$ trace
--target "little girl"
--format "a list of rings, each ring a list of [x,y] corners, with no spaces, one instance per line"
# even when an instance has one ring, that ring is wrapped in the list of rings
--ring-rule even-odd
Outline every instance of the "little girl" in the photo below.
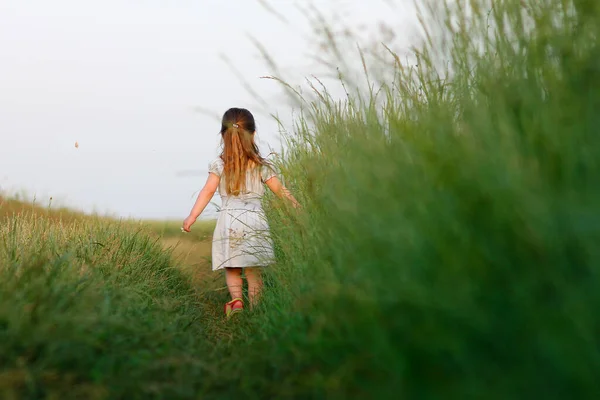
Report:
[[[227,317],[243,309],[242,290],[243,284],[241,275],[243,268],[248,284],[249,303],[254,304],[263,286],[259,268],[271,264],[273,260],[273,249],[269,234],[269,227],[261,203],[261,198],[264,193],[264,184],[278,196],[288,198],[296,208],[298,203],[282,184],[269,163],[261,157],[255,141],[255,123],[253,115],[247,109],[231,108],[224,113],[222,120],[221,132],[223,150],[220,156],[209,164],[209,176],[188,217],[184,220],[182,229],[188,232],[218,189],[222,200],[222,205],[213,236],[212,249],[212,271],[225,269],[227,286],[232,299],[225,306],[225,312]]]

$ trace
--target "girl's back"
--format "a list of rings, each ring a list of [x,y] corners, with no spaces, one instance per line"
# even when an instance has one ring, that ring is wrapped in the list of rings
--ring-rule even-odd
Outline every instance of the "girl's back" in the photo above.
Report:
[[[264,195],[265,191],[264,183],[276,176],[273,168],[266,164],[249,168],[245,172],[245,181],[243,185],[243,190],[239,190],[239,192],[234,194],[229,194],[226,176],[224,176],[224,172],[225,166],[222,158],[218,157],[209,164],[209,172],[221,177],[219,184],[218,190],[222,200],[223,205],[235,199],[247,201],[260,199]]]

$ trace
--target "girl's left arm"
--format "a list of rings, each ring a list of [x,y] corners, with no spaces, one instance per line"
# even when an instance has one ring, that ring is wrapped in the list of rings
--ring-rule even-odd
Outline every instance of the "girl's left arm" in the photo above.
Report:
[[[268,180],[265,183],[274,194],[281,198],[285,198],[289,200],[292,204],[294,208],[298,208],[302,207],[290,192],[275,175]]]
[[[188,217],[184,220],[182,228],[185,232],[190,232],[191,226],[195,223],[197,219],[204,210],[214,195],[219,185],[220,177],[212,173],[209,173],[209,176],[204,186],[200,192],[194,205]]]

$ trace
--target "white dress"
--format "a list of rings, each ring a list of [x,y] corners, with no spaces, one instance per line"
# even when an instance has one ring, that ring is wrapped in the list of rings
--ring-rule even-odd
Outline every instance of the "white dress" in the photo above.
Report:
[[[265,266],[272,264],[274,256],[272,243],[269,233],[269,226],[262,206],[261,199],[265,191],[264,182],[277,175],[272,169],[266,166],[247,172],[246,183],[246,193],[235,196],[228,195],[226,191],[225,175],[223,175],[224,163],[220,157],[209,163],[209,172],[221,177],[220,183],[218,188],[222,203],[212,241],[212,267],[213,271],[225,268],[240,268]]]

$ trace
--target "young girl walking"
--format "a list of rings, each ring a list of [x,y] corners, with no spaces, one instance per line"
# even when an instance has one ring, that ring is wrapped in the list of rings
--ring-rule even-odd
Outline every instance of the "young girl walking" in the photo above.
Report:
[[[223,149],[221,155],[209,164],[209,176],[188,217],[184,220],[182,230],[190,232],[191,227],[208,204],[218,188],[222,203],[212,242],[212,271],[225,269],[226,281],[232,300],[225,304],[225,313],[227,317],[242,310],[244,306],[242,295],[243,284],[242,275],[243,269],[248,285],[248,297],[251,305],[255,304],[262,288],[260,269],[272,263],[274,255],[267,222],[260,198],[265,194],[265,185],[278,196],[289,199],[296,208],[298,203],[277,177],[273,168],[259,153],[255,140],[255,121],[253,116],[248,110],[241,108],[231,108],[224,113],[222,120],[221,133]]]

